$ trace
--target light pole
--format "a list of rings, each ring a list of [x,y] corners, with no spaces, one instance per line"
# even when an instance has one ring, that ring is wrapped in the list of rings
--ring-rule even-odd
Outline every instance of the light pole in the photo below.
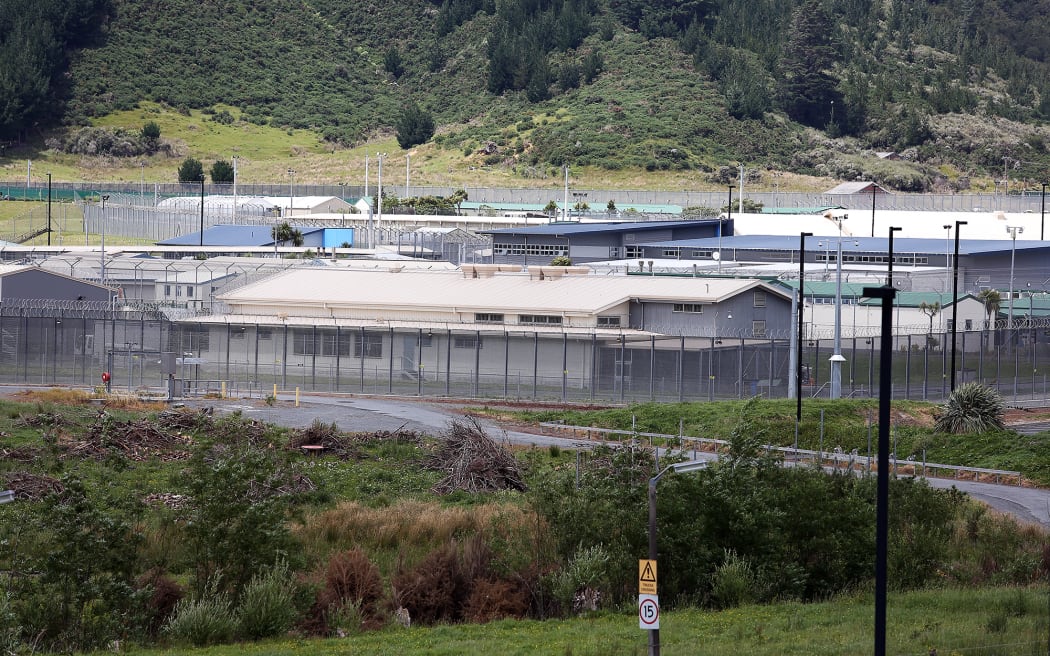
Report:
[[[848,219],[848,215],[843,214],[837,217],[838,229],[838,238],[836,272],[836,286],[834,328],[834,353],[829,359],[831,366],[831,380],[830,399],[841,399],[841,366],[845,359],[841,352],[841,315],[842,293],[842,221]]]
[[[288,216],[290,217],[292,214],[292,210],[294,203],[294,178],[295,170],[289,168],[287,172],[289,176],[289,199]]]
[[[1017,235],[1023,232],[1023,226],[1013,226],[1007,225],[1006,230],[1010,235],[1012,240],[1009,291],[1010,298],[1008,316],[1008,325],[1012,332],[1014,321],[1014,281],[1015,263],[1016,241]]]
[[[812,236],[812,233],[802,232],[800,238],[799,277],[797,308],[797,323],[795,356],[796,360],[796,446],[802,415],[802,386],[803,382],[802,369],[802,348],[804,313],[804,284],[805,240],[807,236]]]
[[[954,392],[955,388],[956,370],[956,345],[958,304],[956,301],[957,297],[958,279],[958,261],[959,257],[960,227],[969,223],[964,220],[959,220],[955,222],[955,245],[953,265],[952,306],[951,343],[950,391]]]
[[[951,248],[951,224],[941,226],[946,230],[946,245],[945,254],[946,252],[945,279],[944,292],[947,293],[950,288],[951,264],[950,250]]]
[[[48,185],[47,221],[47,242],[48,246],[51,246],[51,212],[52,190],[52,173],[47,171]]]
[[[888,258],[887,281],[887,286],[893,288],[893,271],[894,249],[894,232],[902,230],[902,227],[889,226],[888,245]]]
[[[199,181],[200,183],[200,240],[199,244],[203,249],[204,243],[203,235],[204,231],[204,206],[205,184],[205,177],[202,171]]]
[[[703,460],[693,460],[671,464],[649,479],[648,486],[648,558],[653,561],[657,560],[657,541],[656,488],[659,481],[669,470],[678,473],[692,472],[704,469],[708,466],[708,462]],[[648,650],[649,656],[659,656],[660,650],[659,628],[649,630]]]
[[[101,195],[101,246],[100,281],[101,284],[105,285],[105,222],[106,218],[105,211],[105,202],[109,199],[109,195]]]
[[[1048,184],[1044,182],[1041,186],[1041,225],[1040,240],[1045,240],[1045,201],[1046,191]]]

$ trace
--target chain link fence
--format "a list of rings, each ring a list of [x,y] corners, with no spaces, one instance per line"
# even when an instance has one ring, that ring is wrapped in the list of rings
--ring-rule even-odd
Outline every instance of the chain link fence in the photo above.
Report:
[[[94,387],[108,371],[113,389],[126,391],[165,390],[174,376],[177,395],[227,392],[236,395],[266,397],[275,391],[333,392],[396,395],[589,402],[692,401],[789,396],[794,376],[789,340],[774,339],[548,334],[449,327],[438,330],[377,325],[347,327],[291,326],[280,321],[241,324],[221,323],[213,317],[172,321],[155,306],[80,303],[3,303],[0,307],[0,382]],[[1012,404],[1047,399],[1050,394],[1050,330],[1034,326],[957,333],[956,382],[976,381],[996,389]],[[894,336],[893,398],[940,401],[950,392],[950,333]],[[879,337],[842,339],[842,396],[858,398],[876,396],[879,382]],[[803,396],[828,397],[833,339],[815,339],[802,342]]]

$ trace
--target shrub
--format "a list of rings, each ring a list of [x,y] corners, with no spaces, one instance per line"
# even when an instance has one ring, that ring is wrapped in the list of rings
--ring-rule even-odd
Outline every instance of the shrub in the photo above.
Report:
[[[215,593],[214,586],[207,596],[196,600],[182,600],[177,604],[174,615],[164,627],[164,631],[175,642],[203,646],[227,642],[233,637],[236,627],[236,621],[226,594]]]
[[[572,557],[565,568],[553,577],[552,585],[555,598],[563,609],[571,609],[575,612],[581,612],[585,610],[596,610],[603,591],[607,592],[609,585],[609,572],[610,556],[606,548],[601,543],[592,546],[579,548]],[[580,605],[577,601],[578,595],[582,594],[594,603]]]
[[[1001,396],[994,390],[975,382],[971,382],[958,386],[941,408],[941,412],[936,421],[935,427],[938,431],[955,434],[968,433],[980,433],[1004,429],[1003,418],[1005,407]]]
[[[518,584],[504,580],[496,579],[494,580],[484,580],[477,582],[465,604],[463,613],[465,621],[481,623],[507,618],[519,619],[525,616],[529,609],[529,601],[525,590]]]
[[[293,583],[286,564],[281,562],[267,572],[255,575],[243,592],[237,612],[237,618],[240,636],[249,639],[258,639],[283,635],[291,628],[296,619],[297,613],[294,602],[294,594]]]
[[[322,587],[315,600],[303,628],[309,633],[317,635],[328,635],[335,631],[354,631],[364,628],[377,628],[381,625],[379,605],[383,592],[382,580],[378,568],[360,548],[334,553],[329,559],[320,577]]]
[[[750,564],[747,560],[738,556],[735,552],[726,550],[723,564],[718,566],[712,578],[712,587],[711,594],[714,604],[720,608],[732,608],[753,601],[754,595],[755,577]]]
[[[172,615],[177,605],[183,598],[184,592],[179,585],[159,568],[154,568],[137,579],[136,584],[139,589],[148,591],[149,595],[144,609],[147,632],[151,635],[156,635]]]
[[[413,623],[432,624],[444,621],[455,621],[461,617],[460,611],[466,596],[466,586],[460,562],[457,543],[453,541],[429,553],[417,566],[397,573],[392,581],[395,601],[409,612]]]
[[[178,181],[181,183],[198,182],[203,178],[204,174],[203,166],[201,162],[195,158],[189,157],[184,160],[179,167],[177,172],[178,176]]]

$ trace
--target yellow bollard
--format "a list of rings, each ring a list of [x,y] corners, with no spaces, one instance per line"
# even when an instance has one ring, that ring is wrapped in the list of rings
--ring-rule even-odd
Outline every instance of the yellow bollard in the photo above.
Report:
[[[277,386],[276,382],[273,386],[273,398],[276,402],[277,396]]]
[[[222,381],[221,383],[220,398],[225,400],[226,396],[226,381]]]
[[[296,386],[295,391],[295,407],[299,407],[300,405],[300,388]]]

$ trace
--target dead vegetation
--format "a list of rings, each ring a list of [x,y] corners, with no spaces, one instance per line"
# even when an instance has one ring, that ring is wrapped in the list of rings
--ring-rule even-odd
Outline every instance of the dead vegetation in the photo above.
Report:
[[[52,494],[61,494],[64,490],[64,486],[56,479],[48,476],[22,472],[10,472],[4,476],[6,489],[14,491],[16,499],[31,501],[38,501]]]
[[[427,459],[426,465],[429,469],[445,473],[443,477],[431,490],[437,494],[448,494],[457,490],[473,493],[506,490],[526,491],[524,478],[516,460],[510,452],[488,436],[477,418],[469,415],[464,421],[453,420],[445,434],[439,438],[439,446],[436,452]]]
[[[398,430],[394,431],[359,432],[347,433],[341,432],[335,423],[326,423],[315,419],[309,427],[296,430],[288,439],[288,449],[295,451],[308,450],[317,450],[344,460],[361,460],[364,456],[360,446],[367,443],[386,441],[409,444],[420,444],[424,438],[419,432]]]

